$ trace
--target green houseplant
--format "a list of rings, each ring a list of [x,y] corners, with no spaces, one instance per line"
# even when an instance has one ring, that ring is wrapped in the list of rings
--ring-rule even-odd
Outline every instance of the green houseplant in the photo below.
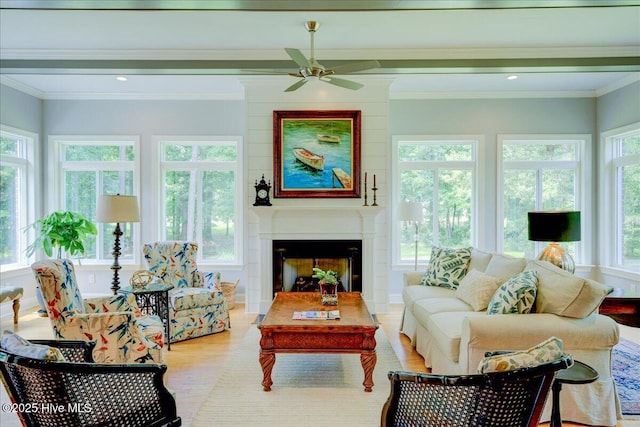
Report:
[[[47,256],[52,257],[54,249],[57,249],[56,257],[61,258],[64,256],[81,256],[86,253],[85,246],[85,242],[88,236],[97,234],[97,228],[93,223],[77,213],[69,211],[56,211],[28,226],[36,230],[38,234],[33,243],[27,247],[27,256],[30,256],[39,249],[43,250]]]
[[[314,273],[311,277],[318,279],[318,283],[320,288],[322,305],[337,305],[338,301],[337,289],[338,287],[338,274],[331,270],[325,271],[319,268],[313,268]]]
[[[37,250],[42,249],[47,256],[52,257],[55,248],[58,259],[64,256],[81,256],[86,254],[85,243],[88,236],[97,234],[97,228],[93,223],[77,213],[69,211],[56,211],[28,226],[27,229],[35,229],[37,233],[37,237],[27,248],[27,256],[34,254]],[[36,295],[41,307],[39,311],[40,316],[46,317],[47,313],[42,295],[38,286],[36,288]]]

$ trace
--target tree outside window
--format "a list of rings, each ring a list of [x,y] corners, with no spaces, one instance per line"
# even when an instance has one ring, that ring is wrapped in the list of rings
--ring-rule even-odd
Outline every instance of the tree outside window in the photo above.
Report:
[[[471,246],[473,240],[474,204],[474,192],[476,172],[476,162],[477,140],[446,139],[426,136],[410,137],[396,136],[394,140],[396,163],[398,169],[399,201],[421,202],[423,209],[423,220],[419,227],[418,258],[424,262],[428,261],[432,246],[457,247]],[[415,254],[414,225],[395,221],[397,225],[398,255],[395,257],[399,263],[413,263]]]
[[[199,261],[222,263],[239,263],[240,236],[235,227],[239,223],[238,200],[237,194],[241,194],[239,174],[239,140],[235,138],[204,138],[199,140],[164,140],[160,142],[161,151],[162,187],[162,238],[168,240],[187,240],[199,243]]]

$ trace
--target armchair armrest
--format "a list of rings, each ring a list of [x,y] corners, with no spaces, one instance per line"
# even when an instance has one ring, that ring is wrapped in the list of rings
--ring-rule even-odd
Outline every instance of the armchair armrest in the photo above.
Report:
[[[134,312],[138,317],[140,314],[134,294],[120,294],[113,296],[99,297],[84,299],[84,308],[87,313],[118,312]]]
[[[221,283],[221,272],[203,272],[203,279],[204,287],[212,291],[212,296],[222,296],[220,283]]]
[[[415,285],[419,285],[420,282],[424,274],[424,272],[417,272],[413,271],[415,272],[406,272],[403,274],[404,284],[405,287]]]

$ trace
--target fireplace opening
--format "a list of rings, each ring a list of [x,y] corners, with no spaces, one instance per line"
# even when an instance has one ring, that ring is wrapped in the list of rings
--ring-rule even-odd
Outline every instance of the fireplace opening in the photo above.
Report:
[[[339,282],[338,291],[357,292],[362,292],[362,240],[273,240],[273,294],[283,291],[298,292],[319,291],[318,280],[312,277],[314,267],[334,271],[338,274]]]

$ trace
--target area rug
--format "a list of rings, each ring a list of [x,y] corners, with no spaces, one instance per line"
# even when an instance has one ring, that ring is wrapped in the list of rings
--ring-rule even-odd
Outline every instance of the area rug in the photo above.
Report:
[[[621,337],[619,343],[613,348],[612,367],[613,375],[620,401],[621,406],[621,410],[624,415],[640,415],[640,345]]]
[[[387,371],[403,369],[381,327],[376,333],[377,363],[374,372],[374,385],[372,393],[363,392],[363,372],[358,354],[277,354],[272,374],[273,385],[271,392],[264,392],[261,385],[262,372],[258,359],[260,332],[252,325],[237,350],[231,355],[223,372],[207,398],[195,416],[192,426],[240,427],[249,426],[365,426],[370,427],[379,426],[382,407],[389,394],[390,389]]]

